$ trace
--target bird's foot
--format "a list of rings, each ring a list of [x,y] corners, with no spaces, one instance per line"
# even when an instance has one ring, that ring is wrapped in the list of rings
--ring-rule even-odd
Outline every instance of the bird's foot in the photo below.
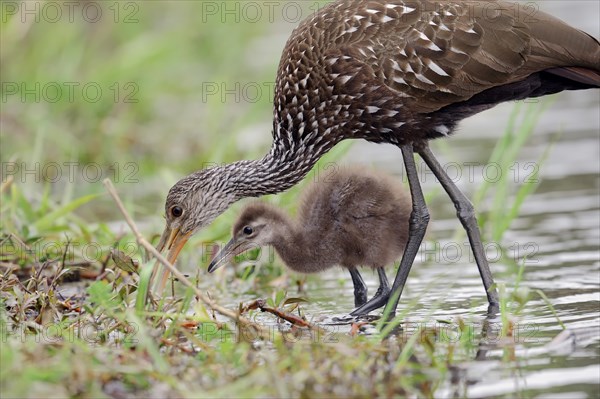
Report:
[[[492,317],[498,315],[500,312],[500,307],[499,303],[493,303],[489,302],[488,305],[487,313],[488,317]]]
[[[331,322],[329,323],[325,323],[325,325],[344,325],[363,324],[372,324],[378,321],[382,317],[377,315],[370,315],[364,314],[366,315],[352,316],[349,315],[337,317],[332,317]]]
[[[367,302],[367,291],[358,289],[360,290],[355,289],[354,293],[355,301],[355,307],[360,307],[366,304]]]
[[[352,316],[362,316],[367,314],[372,311],[380,308],[384,306],[387,302],[389,298],[390,292],[390,288],[384,275],[381,279],[381,274],[380,277],[380,285],[377,291],[371,300],[361,305],[357,305],[356,309],[349,314]]]
[[[387,303],[389,296],[389,291],[382,293],[378,292],[371,300],[358,307],[349,314],[352,316],[363,316],[374,310],[378,309],[382,307]]]

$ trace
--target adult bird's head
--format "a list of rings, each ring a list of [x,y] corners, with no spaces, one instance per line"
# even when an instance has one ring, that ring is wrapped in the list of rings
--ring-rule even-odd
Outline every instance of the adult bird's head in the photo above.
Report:
[[[181,250],[192,235],[200,229],[206,226],[227,209],[237,199],[234,192],[236,186],[231,169],[227,166],[203,169],[187,176],[176,183],[169,191],[165,205],[166,221],[166,227],[157,246],[158,251],[169,250],[167,258],[171,264],[175,262]]]
[[[291,187],[303,178],[322,153],[316,152],[314,158],[298,157],[299,167],[293,161],[297,158],[278,157],[278,153],[272,151],[260,160],[244,160],[225,165],[203,169],[189,175],[177,182],[169,191],[165,205],[166,227],[157,246],[159,252],[168,250],[167,260],[173,264],[186,243],[193,234],[210,223],[233,203],[243,198],[279,193]],[[155,287],[155,292],[162,293],[166,284],[168,273],[165,271]]]

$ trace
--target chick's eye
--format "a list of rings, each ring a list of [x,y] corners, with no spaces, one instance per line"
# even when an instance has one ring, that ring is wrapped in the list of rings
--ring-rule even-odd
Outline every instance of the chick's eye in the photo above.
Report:
[[[245,226],[243,229],[243,233],[246,235],[250,235],[254,232],[253,231],[252,227],[248,226]]]
[[[179,206],[173,206],[171,209],[171,215],[176,218],[180,217],[183,213],[183,209]]]

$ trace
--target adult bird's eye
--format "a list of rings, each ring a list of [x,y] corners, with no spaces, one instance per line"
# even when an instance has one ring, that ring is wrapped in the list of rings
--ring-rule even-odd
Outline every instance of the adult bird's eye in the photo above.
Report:
[[[183,213],[183,209],[179,206],[173,206],[171,209],[171,213],[173,217],[177,218],[181,216]]]
[[[246,235],[251,235],[253,233],[253,229],[249,226],[245,226],[243,229],[243,233]]]

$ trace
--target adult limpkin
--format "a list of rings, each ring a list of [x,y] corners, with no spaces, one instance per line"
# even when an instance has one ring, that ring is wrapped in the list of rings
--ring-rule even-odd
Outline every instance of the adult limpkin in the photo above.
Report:
[[[543,12],[534,13],[518,5],[501,1],[353,0],[333,2],[303,22],[294,30],[283,51],[277,74],[274,102],[273,143],[270,151],[261,160],[246,160],[219,167],[200,170],[180,180],[169,191],[166,202],[166,227],[158,246],[158,250],[169,249],[168,259],[173,263],[190,236],[242,198],[278,193],[291,187],[301,180],[320,157],[342,140],[352,138],[397,145],[401,150],[411,192],[413,206],[409,226],[409,239],[385,310],[394,315],[404,285],[429,221],[429,216],[415,168],[414,152],[418,153],[435,175],[455,205],[458,216],[467,233],[490,304],[498,304],[498,297],[484,252],[472,205],[447,176],[429,148],[427,141],[451,135],[459,121],[502,102],[546,95],[562,91],[600,87],[600,43],[595,38]]]

